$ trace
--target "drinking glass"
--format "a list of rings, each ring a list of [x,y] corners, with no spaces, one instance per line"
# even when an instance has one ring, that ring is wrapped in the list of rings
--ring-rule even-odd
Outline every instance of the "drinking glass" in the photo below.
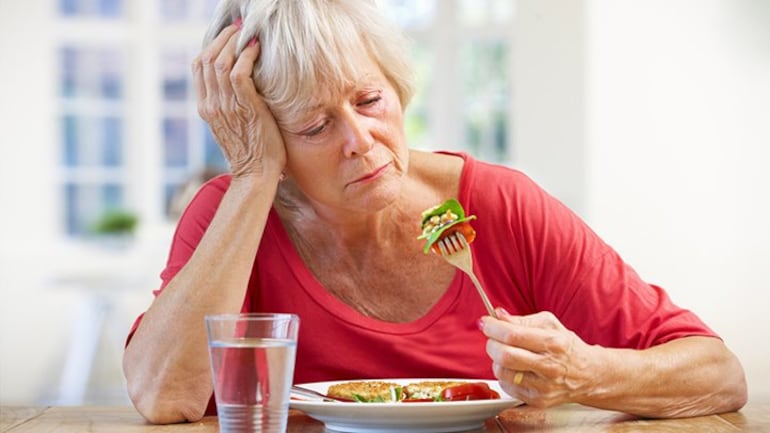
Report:
[[[291,384],[293,379],[299,323],[298,315],[275,313],[244,313],[235,314],[210,315],[205,317],[218,419],[221,433],[271,432],[285,432],[287,425]]]

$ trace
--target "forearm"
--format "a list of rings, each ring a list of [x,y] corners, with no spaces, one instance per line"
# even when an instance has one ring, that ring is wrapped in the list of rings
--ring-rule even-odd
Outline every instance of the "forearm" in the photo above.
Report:
[[[598,356],[602,365],[595,369],[595,386],[585,389],[575,400],[586,405],[630,413],[642,416],[658,418],[694,416],[738,410],[746,401],[746,386],[743,369],[735,356],[717,338],[701,337],[689,337],[672,341],[646,350],[596,349],[603,354]]]
[[[254,255],[259,245],[273,199],[275,195],[276,181],[265,182],[258,186],[234,180],[225,194],[213,219],[189,261],[169,283],[145,314],[124,354],[124,370],[131,398],[138,410],[149,420],[156,423],[166,423],[197,420],[202,417],[212,391],[204,316],[213,313],[237,313],[241,309],[253,265]]]

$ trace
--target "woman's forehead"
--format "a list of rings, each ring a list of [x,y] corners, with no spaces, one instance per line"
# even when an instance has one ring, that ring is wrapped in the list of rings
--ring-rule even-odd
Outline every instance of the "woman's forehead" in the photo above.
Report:
[[[318,76],[312,83],[298,86],[299,100],[303,101],[300,109],[296,114],[303,116],[312,113],[321,111],[330,106],[355,96],[359,93],[377,90],[390,85],[379,66],[373,61],[369,59],[355,63],[355,69],[346,70],[344,74]]]

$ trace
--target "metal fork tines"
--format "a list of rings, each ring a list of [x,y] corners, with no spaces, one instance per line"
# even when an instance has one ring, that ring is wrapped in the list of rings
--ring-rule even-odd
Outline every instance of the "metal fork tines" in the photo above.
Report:
[[[353,401],[348,399],[336,397],[321,393],[317,391],[296,385],[292,385],[291,390],[292,393],[303,397],[308,397],[314,399],[319,399],[325,401],[350,402]]]
[[[470,278],[477,290],[490,316],[497,317],[490,301],[479,281],[474,274],[472,256],[469,245],[464,235],[458,232],[456,232],[445,237],[437,242],[442,256],[451,264],[466,273]]]

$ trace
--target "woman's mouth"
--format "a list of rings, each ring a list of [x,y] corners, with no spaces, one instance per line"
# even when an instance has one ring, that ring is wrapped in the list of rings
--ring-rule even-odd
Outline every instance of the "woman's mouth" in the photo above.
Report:
[[[390,163],[388,163],[371,172],[354,180],[351,184],[362,183],[366,183],[371,182],[383,176],[386,171],[390,165]]]

